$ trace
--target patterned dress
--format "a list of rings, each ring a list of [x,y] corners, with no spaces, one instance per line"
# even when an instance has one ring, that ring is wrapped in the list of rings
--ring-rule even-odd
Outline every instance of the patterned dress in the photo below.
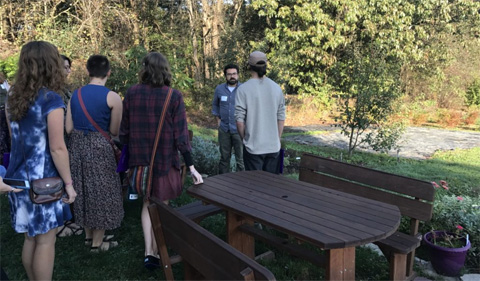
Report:
[[[77,195],[74,206],[75,219],[77,224],[89,228],[111,230],[119,227],[124,216],[122,190],[119,176],[116,172],[116,164],[112,147],[106,139],[93,127],[85,116],[79,103],[78,92],[75,90],[70,102],[74,129],[69,138],[69,148],[72,176],[76,189]],[[110,109],[107,104],[106,99],[109,91],[106,87],[95,85],[82,86],[82,96],[87,110],[91,116],[104,131],[108,132],[110,120]]]
[[[39,93],[34,103],[30,108],[26,116],[20,122],[11,122],[12,140],[12,146],[10,162],[6,175],[7,178],[35,180],[36,179],[59,176],[54,164],[50,151],[48,140],[47,117],[49,113],[58,108],[65,108],[62,98],[55,92],[42,88]],[[53,229],[64,224],[64,221],[71,219],[71,212],[68,204],[64,204],[61,200],[46,204],[35,204],[31,202],[28,190],[17,193],[10,192],[8,195],[10,205],[12,224],[15,231],[19,233],[26,233],[30,236],[35,236],[39,234],[44,234]]]

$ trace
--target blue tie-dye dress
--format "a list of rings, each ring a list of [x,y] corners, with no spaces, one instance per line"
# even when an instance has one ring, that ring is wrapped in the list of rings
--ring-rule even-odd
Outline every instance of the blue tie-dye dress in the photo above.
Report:
[[[42,178],[59,176],[49,150],[47,123],[47,115],[54,110],[60,108],[66,108],[62,99],[57,93],[42,88],[39,93],[34,103],[30,108],[26,116],[20,122],[11,122],[12,144],[10,161],[5,178],[9,178],[33,180]],[[19,233],[26,233],[30,236],[34,236],[46,233],[50,230],[64,224],[64,221],[71,219],[71,214],[69,206],[60,200],[58,201],[46,204],[34,204],[30,199],[28,190],[17,193],[10,192],[8,196],[10,205],[12,224],[15,231]],[[28,167],[28,177],[27,174],[27,169],[26,164]]]

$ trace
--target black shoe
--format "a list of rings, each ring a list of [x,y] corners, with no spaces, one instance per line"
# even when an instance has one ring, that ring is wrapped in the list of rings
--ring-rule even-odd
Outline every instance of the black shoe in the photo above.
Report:
[[[153,270],[161,267],[160,263],[160,259],[154,256],[148,255],[147,255],[144,260],[144,264],[145,268],[150,269],[148,270]]]

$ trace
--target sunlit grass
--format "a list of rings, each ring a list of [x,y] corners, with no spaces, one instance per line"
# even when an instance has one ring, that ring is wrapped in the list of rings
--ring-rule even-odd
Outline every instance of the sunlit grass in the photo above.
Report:
[[[218,131],[213,129],[203,127],[193,124],[189,124],[189,130],[192,130],[194,136],[198,136],[211,141],[217,142],[218,138]]]
[[[282,135],[282,137],[299,136],[308,136],[324,134],[330,133],[333,131],[317,130],[315,131],[302,131],[288,132],[284,132]],[[341,130],[337,130],[335,131],[339,131]]]

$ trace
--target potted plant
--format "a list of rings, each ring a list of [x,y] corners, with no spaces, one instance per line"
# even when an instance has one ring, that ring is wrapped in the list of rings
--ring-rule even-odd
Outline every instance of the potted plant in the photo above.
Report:
[[[468,249],[470,249],[471,245],[468,234],[462,234],[463,227],[458,224],[455,232],[451,232],[443,230],[433,230],[427,233],[423,236],[423,240],[429,249],[430,253],[431,261],[433,268],[440,274],[448,276],[458,276],[461,270],[464,265]]]

